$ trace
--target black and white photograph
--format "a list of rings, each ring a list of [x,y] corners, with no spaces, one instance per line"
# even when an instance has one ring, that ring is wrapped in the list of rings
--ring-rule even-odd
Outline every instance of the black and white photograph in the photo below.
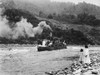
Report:
[[[100,0],[0,0],[0,75],[100,75]]]

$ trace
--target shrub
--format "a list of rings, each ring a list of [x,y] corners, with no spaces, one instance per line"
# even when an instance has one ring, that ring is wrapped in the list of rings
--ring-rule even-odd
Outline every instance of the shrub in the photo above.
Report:
[[[53,15],[49,14],[48,17],[49,19],[53,19]]]

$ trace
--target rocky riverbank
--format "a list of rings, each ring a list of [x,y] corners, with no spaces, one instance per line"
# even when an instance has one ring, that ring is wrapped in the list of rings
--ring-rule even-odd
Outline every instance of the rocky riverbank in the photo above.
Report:
[[[100,75],[100,53],[92,53],[94,54],[90,54],[91,60],[91,64],[82,64],[78,62],[77,61],[72,63],[70,66],[65,68],[61,70],[48,72],[45,72],[46,75]]]

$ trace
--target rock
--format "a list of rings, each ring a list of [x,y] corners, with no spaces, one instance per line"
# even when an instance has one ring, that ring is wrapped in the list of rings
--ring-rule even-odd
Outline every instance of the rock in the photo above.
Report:
[[[79,69],[74,72],[72,73],[75,75],[80,75],[81,73],[81,69]]]

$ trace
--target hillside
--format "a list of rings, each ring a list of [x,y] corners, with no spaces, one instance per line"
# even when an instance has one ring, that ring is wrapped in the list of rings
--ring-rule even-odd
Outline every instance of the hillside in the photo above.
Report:
[[[51,22],[49,23],[52,28],[53,28],[56,33],[56,36],[62,38],[60,37],[64,37],[64,41],[65,39],[67,43],[70,44],[75,44],[73,45],[78,44],[88,44],[86,43],[93,44],[100,45],[100,27],[95,27],[87,25],[77,24],[70,24],[61,22],[51,19],[37,18],[40,20],[45,20]]]
[[[99,15],[100,11],[100,7],[95,5],[84,2],[82,3],[80,3],[69,8],[68,10],[66,7],[63,13],[65,12],[66,13],[77,14],[86,12],[84,13],[86,13],[94,15],[98,18],[100,18],[100,13]]]
[[[29,4],[31,3],[27,4],[26,2],[25,5],[26,3],[28,8],[29,7],[34,7],[30,10],[34,10],[33,11],[37,9],[39,11],[41,11],[46,14],[52,14],[54,13],[59,14],[63,14],[61,13],[65,14],[63,13],[72,14],[77,14],[85,12],[96,16],[98,18],[100,18],[100,7],[92,4],[86,3],[85,2],[77,4],[77,5],[73,3],[70,2],[66,3],[52,2],[51,2],[48,0],[45,2],[38,1],[41,3],[35,3],[33,0],[33,3]],[[21,4],[21,6],[19,6],[21,8],[22,7],[26,8],[27,11],[27,8],[23,6],[26,6]],[[19,4],[20,3],[16,4],[18,6]],[[15,3],[17,3],[16,1]],[[38,11],[37,13],[39,13]]]
[[[11,8],[12,7],[26,10],[32,13],[33,14],[39,15],[40,13],[41,12],[46,15],[51,14],[55,14],[53,13],[59,14],[63,14],[61,13],[66,14],[72,14],[76,15],[80,13],[85,13],[83,12],[94,15],[98,18],[100,19],[100,7],[95,5],[91,4],[85,2],[76,4],[70,2],[66,3],[61,2],[63,3],[57,2],[50,2],[50,0],[42,0],[44,1],[36,0],[31,0],[33,1],[29,0],[30,1],[25,0],[21,1],[22,0],[2,0],[5,4],[6,2],[6,6]]]
[[[8,39],[0,37],[0,43],[7,43],[5,44],[12,43],[18,43],[20,44],[27,43],[25,44],[30,43],[30,44],[37,43],[38,38],[39,40],[46,39],[50,39],[54,40],[54,38],[56,38],[60,39],[70,45],[79,45],[90,44],[92,45],[96,44],[100,45],[100,41],[99,36],[100,38],[100,33],[99,20],[94,16],[100,15],[99,11],[100,7],[91,4],[83,3],[79,3],[78,5],[72,4],[74,3],[70,3],[69,2],[67,6],[66,4],[68,3],[50,3],[50,5],[48,1],[47,0],[47,4],[46,4],[42,7],[38,6],[35,4],[21,1],[17,0],[13,1],[14,0],[9,0],[7,3],[6,0],[3,1],[5,1],[3,6],[6,8],[2,16],[7,16],[7,20],[9,20],[9,24],[12,28],[13,23],[19,22],[20,21],[22,16],[27,19],[28,22],[32,24],[33,27],[36,27],[40,21],[41,21],[45,20],[49,26],[53,29],[52,36],[51,38],[50,35],[50,31],[48,30],[44,30],[42,34],[37,36],[33,38],[28,38],[26,35],[23,39],[23,37],[19,37],[19,38],[15,40],[11,39]],[[78,21],[81,23],[77,24],[73,23],[69,23],[67,22],[68,16],[67,18],[66,16],[64,20],[62,19],[63,17],[61,13],[62,12],[66,14],[67,13],[76,14],[83,12],[84,9],[84,12],[89,13],[89,14],[90,15],[85,14],[82,14],[82,17],[79,15]],[[44,17],[39,16],[40,11],[46,14],[47,11],[51,11],[50,10],[54,8],[53,7],[57,10],[58,13],[60,13],[60,19],[58,15],[57,19],[58,17],[60,20],[58,20],[54,18],[47,17],[43,18]],[[92,26],[96,23],[93,24],[92,21],[96,22],[98,21],[97,28],[96,26]],[[43,12],[42,8],[44,7],[45,5],[44,11],[45,9],[46,11]],[[87,25],[89,24],[87,23],[92,23],[92,25]],[[84,15],[86,16],[84,19]],[[43,2],[42,4],[39,5],[43,5]],[[91,16],[90,14],[94,14],[92,15]],[[56,9],[57,7],[59,9]],[[77,20],[77,18],[74,19]],[[83,23],[86,22],[86,24]],[[92,10],[89,9],[91,8]],[[85,21],[88,20],[87,22]],[[64,11],[63,9],[64,7]],[[53,10],[52,12],[54,12]],[[60,21],[61,19],[62,21]],[[88,9],[85,9],[86,8]],[[74,13],[73,12],[74,10]],[[72,19],[71,20],[72,22]]]
[[[0,31],[0,43],[5,44],[13,43],[14,44],[18,43],[19,44],[34,44],[40,40],[45,39],[49,39],[53,41],[56,40],[64,41],[68,44],[74,44],[72,45],[78,44],[76,45],[91,44],[96,44],[93,41],[86,37],[84,33],[80,31],[75,29],[76,28],[72,28],[66,27],[69,25],[67,24],[62,24],[61,22],[51,19],[49,19],[37,17],[31,14],[27,11],[25,11],[18,9],[5,9],[4,13],[3,11],[2,17],[7,16],[6,19],[8,20],[8,24],[7,22],[5,26],[5,21],[2,23],[2,19],[0,22],[0,24],[4,24],[4,28]],[[44,29],[41,35],[37,35],[33,37],[28,37],[29,34],[26,33],[29,33],[32,28],[37,27],[38,23],[41,21],[43,21],[44,20],[46,21],[49,26],[50,24],[51,29],[53,30],[52,32],[48,29]],[[26,21],[22,21],[22,17],[27,19],[27,23]],[[6,28],[5,33],[3,32],[2,34],[2,32],[5,27],[7,27],[7,30]],[[16,38],[17,39],[13,39],[13,37],[11,36],[15,36]],[[52,36],[50,36],[50,33],[52,33]],[[28,30],[29,32],[27,32]],[[17,25],[18,24],[20,25]],[[3,25],[2,26],[3,28]],[[30,26],[27,26],[28,25]],[[10,37],[12,38],[9,38]]]

